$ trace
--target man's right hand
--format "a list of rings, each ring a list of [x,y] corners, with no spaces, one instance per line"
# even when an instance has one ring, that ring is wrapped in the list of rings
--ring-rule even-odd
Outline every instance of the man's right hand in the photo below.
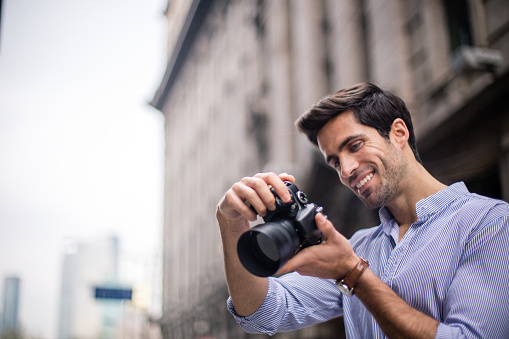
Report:
[[[277,195],[285,202],[289,202],[291,198],[284,181],[289,181],[294,182],[295,178],[291,175],[285,173],[278,175],[269,171],[268,173],[259,173],[251,177],[245,177],[231,187],[226,193],[218,205],[218,210],[224,218],[229,220],[246,219],[252,221],[256,220],[256,213],[249,207],[252,206],[262,218],[266,215],[267,209],[271,210],[275,210],[275,198],[269,189],[273,187]]]
[[[274,188],[277,195],[286,203],[291,199],[287,187],[283,182],[287,180],[294,182],[295,178],[289,174],[262,173],[249,177],[245,177],[231,187],[218,204],[216,214],[219,225],[222,240],[226,279],[230,295],[236,312],[241,316],[246,316],[256,311],[262,304],[266,296],[268,288],[268,278],[257,277],[248,272],[241,264],[237,254],[237,240],[243,232],[248,230],[250,226],[248,220],[256,220],[256,214],[249,206],[254,207],[260,216],[265,216],[267,209],[275,209],[275,198],[269,188]]]

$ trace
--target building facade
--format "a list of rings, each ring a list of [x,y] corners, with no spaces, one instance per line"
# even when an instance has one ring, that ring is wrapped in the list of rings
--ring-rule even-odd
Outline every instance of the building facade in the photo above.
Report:
[[[421,157],[429,171],[447,185],[463,179],[471,191],[509,201],[509,107],[504,98],[509,92],[509,2],[501,0],[471,0],[459,1],[437,0],[276,0],[176,0],[168,2],[168,68],[151,104],[165,114],[166,148],[162,333],[165,338],[190,338],[208,335],[220,338],[264,337],[242,333],[226,310],[227,289],[224,280],[221,245],[215,217],[215,206],[223,194],[235,181],[261,171],[289,172],[295,175],[299,186],[315,202],[321,205],[340,232],[349,237],[358,229],[378,224],[377,212],[367,210],[349,190],[342,187],[335,173],[326,167],[321,155],[294,127],[294,120],[323,96],[361,81],[371,81],[394,92],[405,100],[413,116]],[[343,335],[341,318],[306,329],[276,336],[287,338],[337,338]]]

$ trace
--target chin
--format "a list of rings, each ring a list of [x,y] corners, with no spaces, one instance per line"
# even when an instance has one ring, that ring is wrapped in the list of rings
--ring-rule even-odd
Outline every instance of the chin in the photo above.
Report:
[[[378,197],[373,197],[371,193],[366,192],[362,192],[365,194],[359,196],[359,197],[364,204],[364,205],[370,209],[378,209],[384,206],[385,200],[386,199],[381,199]]]

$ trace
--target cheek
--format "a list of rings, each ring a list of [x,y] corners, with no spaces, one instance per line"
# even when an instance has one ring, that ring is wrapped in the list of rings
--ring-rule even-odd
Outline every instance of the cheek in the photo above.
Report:
[[[349,187],[349,180],[345,178],[342,177],[340,171],[336,171],[336,172],[341,183],[347,187]]]

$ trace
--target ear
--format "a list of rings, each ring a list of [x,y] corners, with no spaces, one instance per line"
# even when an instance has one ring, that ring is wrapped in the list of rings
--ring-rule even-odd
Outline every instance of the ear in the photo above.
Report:
[[[408,141],[409,137],[409,132],[407,127],[405,123],[401,118],[398,118],[393,121],[391,128],[390,135],[391,140],[397,145],[398,145],[402,148]]]

